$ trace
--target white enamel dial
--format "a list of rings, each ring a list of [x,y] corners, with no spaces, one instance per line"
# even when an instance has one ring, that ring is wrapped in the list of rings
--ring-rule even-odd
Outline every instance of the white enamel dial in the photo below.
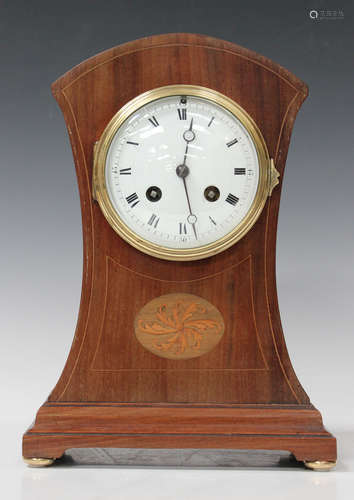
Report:
[[[154,245],[170,249],[193,249],[209,245],[222,239],[236,228],[248,214],[256,196],[260,177],[260,162],[253,138],[240,119],[225,108],[212,100],[193,95],[173,95],[156,99],[136,109],[116,130],[110,143],[105,159],[105,183],[109,199],[120,220],[139,238]]]

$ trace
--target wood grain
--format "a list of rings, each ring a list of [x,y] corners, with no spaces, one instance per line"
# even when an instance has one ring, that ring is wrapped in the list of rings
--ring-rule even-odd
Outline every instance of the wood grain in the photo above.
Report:
[[[295,116],[307,93],[307,86],[288,71],[264,57],[233,44],[202,35],[170,34],[145,38],[110,49],[78,65],[55,82],[52,89],[64,115],[73,151],[81,200],[84,251],[82,292],[79,315],[73,344],[65,368],[47,403],[39,410],[35,425],[24,437],[24,456],[59,456],[68,446],[107,446],[196,447],[286,449],[309,459],[335,459],[335,439],[324,430],[319,412],[312,407],[292,368],[285,344],[278,307],[275,274],[275,255],[277,220],[286,157]],[[280,184],[274,190],[257,222],[245,237],[231,248],[213,257],[200,261],[172,263],[148,256],[131,247],[111,229],[92,196],[93,146],[114,114],[131,99],[148,90],[169,84],[188,84],[204,86],[222,93],[240,104],[256,122],[264,137],[270,154],[280,174]],[[137,315],[147,303],[165,294],[193,294],[213,304],[222,315],[225,335],[215,347],[201,356],[185,359],[175,359],[158,356],[142,346],[135,336],[134,322]],[[168,407],[158,406],[160,421],[153,418],[153,428],[146,416],[145,407],[153,403],[162,405],[181,404],[193,406],[189,414],[178,411],[177,424]],[[255,405],[254,414],[250,415],[237,427],[241,410],[236,405]],[[218,413],[219,417],[209,412],[218,404],[230,404],[229,414]],[[113,411],[109,404],[132,405],[127,421],[118,405]],[[290,404],[286,418],[279,422],[277,410]],[[169,433],[169,419],[179,426],[179,436]],[[215,433],[214,417],[220,422],[224,434]],[[75,425],[85,428],[85,433],[79,432]],[[317,428],[313,437],[314,414]],[[256,425],[250,430],[251,419]],[[202,403],[208,408],[194,406]]]

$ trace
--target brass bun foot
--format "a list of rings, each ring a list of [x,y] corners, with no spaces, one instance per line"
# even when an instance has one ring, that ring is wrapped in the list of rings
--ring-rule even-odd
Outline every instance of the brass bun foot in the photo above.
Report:
[[[32,467],[46,467],[51,465],[54,463],[55,459],[51,458],[27,458],[23,457],[24,462],[29,466]]]
[[[319,461],[304,461],[304,465],[308,468],[312,470],[319,471],[328,471],[335,467],[336,463],[336,461],[323,461],[317,460]]]

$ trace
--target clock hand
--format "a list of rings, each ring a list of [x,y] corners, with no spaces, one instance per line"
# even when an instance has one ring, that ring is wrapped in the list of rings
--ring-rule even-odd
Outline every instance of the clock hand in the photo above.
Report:
[[[189,173],[189,169],[187,165],[183,164],[178,166],[177,165],[176,172],[177,176],[181,178],[183,182],[185,192],[188,206],[189,210],[189,215],[187,219],[190,224],[192,225],[194,234],[196,239],[198,239],[196,230],[195,225],[197,218],[192,212],[189,195],[186,182],[186,177],[187,177]]]
[[[194,234],[196,239],[198,239],[196,230],[195,223],[197,219],[195,215],[192,212],[189,196],[187,188],[186,181],[185,177],[182,178],[183,181],[185,192],[189,209],[190,214],[187,219],[191,224],[192,224]],[[190,221],[194,220],[194,222],[190,222]]]
[[[193,123],[193,118],[192,116],[191,120],[189,129],[188,129],[184,132],[183,137],[186,142],[186,146],[185,151],[183,165],[186,165],[186,161],[189,145],[189,143],[195,139],[195,134],[193,130],[192,131]]]

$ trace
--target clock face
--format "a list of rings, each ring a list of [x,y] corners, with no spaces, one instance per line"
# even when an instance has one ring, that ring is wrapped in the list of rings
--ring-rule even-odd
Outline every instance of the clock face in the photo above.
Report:
[[[113,216],[115,229],[132,244],[149,253],[155,253],[162,258],[200,258],[216,253],[232,243],[236,232],[249,217],[260,189],[260,181],[264,179],[264,151],[259,146],[259,138],[255,132],[255,126],[239,107],[231,106],[228,99],[212,91],[196,92],[195,87],[175,86],[171,96],[172,87],[166,87],[167,94],[150,95],[150,99],[130,106],[118,123],[114,122],[102,139],[100,163],[109,212]]]

